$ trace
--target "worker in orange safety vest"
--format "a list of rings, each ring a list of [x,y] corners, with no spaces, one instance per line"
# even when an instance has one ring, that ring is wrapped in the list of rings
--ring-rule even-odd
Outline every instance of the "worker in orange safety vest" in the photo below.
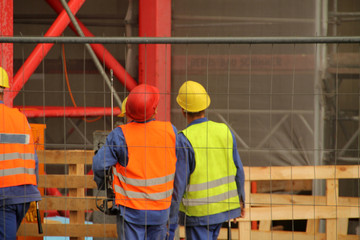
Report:
[[[16,109],[5,106],[3,99],[5,88],[9,88],[9,81],[7,72],[0,66],[0,163],[0,239],[16,239],[16,233],[22,221],[30,206],[32,210],[29,214],[29,218],[33,217],[33,211],[36,210],[36,201],[41,200],[41,196],[37,186],[38,162],[32,137],[31,129],[25,115],[20,112]]]
[[[105,145],[93,156],[93,166],[94,178],[100,190],[105,181],[104,173],[111,167],[113,171],[113,186],[115,197],[115,204],[118,209],[117,220],[117,227],[118,239],[166,239],[167,226],[172,195],[175,169],[177,158],[176,153],[177,129],[170,122],[154,120],[159,100],[159,91],[156,87],[146,84],[141,84],[133,89],[127,98],[125,115],[132,120],[128,123],[117,127],[108,135]]]

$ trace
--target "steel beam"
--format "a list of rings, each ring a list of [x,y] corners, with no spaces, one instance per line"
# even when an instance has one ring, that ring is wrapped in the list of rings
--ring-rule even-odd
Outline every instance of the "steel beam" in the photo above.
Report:
[[[105,63],[105,66],[109,69],[113,69],[114,74],[125,87],[129,91],[137,85],[137,83],[128,73],[123,67],[112,55],[102,44],[90,44],[91,47],[96,55],[101,61]],[[63,9],[64,9],[61,4],[58,0],[45,0],[59,15]],[[83,33],[87,37],[95,37],[90,31],[79,19],[75,17],[78,24]],[[73,23],[70,23],[69,27],[78,35],[80,35],[76,29]]]
[[[106,116],[111,116],[112,112],[111,108],[107,107],[75,107],[41,106],[25,106],[27,107],[19,106],[14,107],[17,108],[29,118],[42,117],[83,117]],[[113,109],[113,113],[115,116],[120,114],[121,112],[120,108],[116,107]]]
[[[10,95],[8,100],[12,102],[26,82],[42,61],[50,50],[54,44],[50,43],[51,44],[38,44],[27,59],[23,65],[18,71],[15,76],[13,84],[10,89],[11,90]],[[48,30],[45,35],[45,37],[55,37],[60,35],[65,29],[70,22],[70,19],[65,10],[63,10],[56,19],[52,25]],[[85,1],[86,0],[69,0],[69,8],[71,9],[72,13],[76,13],[78,11]]]
[[[147,83],[158,87],[160,92],[160,100],[158,108],[157,119],[162,120],[170,120],[171,71],[171,44],[139,44],[139,83]],[[139,0],[139,37],[171,37],[171,0]]]
[[[41,37],[19,36],[15,36],[11,37],[0,37],[0,43],[73,43],[82,44],[86,43],[119,44],[243,44],[247,45],[262,44],[337,44],[349,44],[360,43],[360,36],[339,36],[333,37],[329,36],[319,37]]]
[[[13,0],[2,0],[0,3],[0,36],[13,36]],[[12,87],[13,79],[13,43],[0,43],[0,66],[5,69],[8,74],[9,78],[9,83]],[[4,96],[4,101],[7,106],[12,107],[12,102],[9,97],[12,92],[5,91]]]

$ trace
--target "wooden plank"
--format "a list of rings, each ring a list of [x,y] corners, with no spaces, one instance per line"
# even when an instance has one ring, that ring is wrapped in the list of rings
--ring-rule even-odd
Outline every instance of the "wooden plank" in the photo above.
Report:
[[[318,219],[309,219],[307,220],[306,233],[313,234],[317,233],[319,232],[320,220]]]
[[[238,239],[241,240],[250,240],[252,235],[251,226],[251,222],[249,221],[242,221],[238,223]],[[247,212],[246,217],[248,214]],[[242,217],[241,219],[243,219]]]
[[[260,231],[270,231],[271,229],[271,222],[273,221],[269,220],[263,220],[265,221],[260,221],[259,228]]]
[[[314,206],[303,206],[295,205],[293,206],[267,207],[254,207],[250,209],[246,207],[246,213],[245,218],[238,218],[238,222],[239,221],[270,220],[268,219],[277,220],[286,220],[293,219],[291,220],[308,219],[325,219],[348,218],[359,218],[360,216],[358,209],[358,207],[336,206],[320,206],[322,205]]]
[[[274,180],[272,181],[256,181],[257,185],[257,191],[258,193],[262,193],[280,191],[311,191],[312,189],[312,180],[296,180],[292,181],[288,180]]]
[[[71,210],[69,211],[78,210],[86,211],[89,210],[97,210],[95,197],[88,196],[86,197],[81,198],[75,197],[60,197],[44,196],[40,202],[39,201],[39,206],[40,210]],[[104,199],[103,198],[103,197],[99,197],[98,200]]]
[[[324,196],[301,195],[279,194],[252,193],[248,198],[252,206],[272,206],[288,204],[295,205],[306,205],[311,206],[322,205],[326,205],[326,197]],[[338,197],[338,205],[345,206],[360,207],[359,198],[355,197]]]
[[[117,238],[116,224],[75,224],[77,223],[71,224],[54,224],[56,223],[43,224],[43,235],[38,234],[37,223],[22,223],[17,233],[18,236],[56,236],[81,237],[87,237],[85,236],[102,238],[106,237]]]
[[[325,179],[358,179],[360,175],[360,166],[356,165],[339,165],[335,166],[331,165],[327,165],[325,166],[283,166],[261,167],[244,167],[245,175],[246,179],[251,181],[268,180],[302,180]]]
[[[340,218],[342,219],[337,219],[337,233],[340,234],[347,235],[348,231],[348,227],[349,219],[345,218],[346,219]]]
[[[53,174],[55,175],[39,175],[39,182],[38,187],[43,188],[97,188],[95,183],[93,179],[93,176],[89,175],[76,176],[76,175],[72,176],[68,175],[57,175]]]
[[[39,163],[50,164],[79,164],[92,165],[92,158],[94,155],[94,151],[90,150],[44,150],[42,151],[37,151],[37,152]]]
[[[70,211],[69,214],[70,223],[84,223],[85,221],[85,214],[83,211],[75,210],[74,211]],[[70,164],[69,167],[69,176],[75,175],[74,176],[84,175],[85,167],[84,169],[84,164]],[[69,194],[69,197],[85,198],[85,189],[81,188],[72,188],[68,190]]]
[[[328,180],[330,179],[326,180],[326,204],[329,205],[336,206],[337,202],[338,194],[338,181],[333,179]],[[335,219],[326,219],[326,239],[329,240],[336,240],[337,228],[337,220]],[[335,211],[337,210],[336,208]]]
[[[252,231],[251,234],[251,240],[259,240],[259,239],[263,240],[267,239],[272,240],[326,240],[325,235],[326,234],[308,234],[304,232],[300,232],[280,231],[264,231],[266,232],[260,231]]]

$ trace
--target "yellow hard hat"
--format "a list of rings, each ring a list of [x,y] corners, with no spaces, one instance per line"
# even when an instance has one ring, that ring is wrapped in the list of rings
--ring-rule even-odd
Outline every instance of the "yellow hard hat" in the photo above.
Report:
[[[185,111],[190,112],[199,112],[208,108],[210,104],[210,98],[205,89],[202,85],[196,82],[192,81],[189,80],[184,83],[183,84],[180,88],[176,100],[177,102]]]
[[[124,117],[126,112],[126,108],[127,96],[123,101],[121,107],[121,113],[117,116],[121,117]]]
[[[9,85],[9,81],[7,72],[1,67],[0,68],[0,87],[1,87],[9,88],[10,86]]]

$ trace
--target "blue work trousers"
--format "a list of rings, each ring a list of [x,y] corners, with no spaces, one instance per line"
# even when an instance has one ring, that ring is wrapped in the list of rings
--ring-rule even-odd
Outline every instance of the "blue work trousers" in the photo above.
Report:
[[[186,226],[186,239],[189,240],[216,240],[219,234],[222,224],[222,223],[218,224],[209,225],[199,226]]]
[[[117,229],[118,239],[121,240],[136,240],[134,239],[141,240],[164,240],[166,237],[167,232],[167,228],[166,223],[165,223],[161,225],[139,225],[125,221],[123,217],[119,215],[117,215]]]
[[[30,204],[29,201],[28,203],[14,204],[7,205],[3,206],[0,207],[0,239],[13,240],[15,240],[17,231],[25,215],[29,208]]]

